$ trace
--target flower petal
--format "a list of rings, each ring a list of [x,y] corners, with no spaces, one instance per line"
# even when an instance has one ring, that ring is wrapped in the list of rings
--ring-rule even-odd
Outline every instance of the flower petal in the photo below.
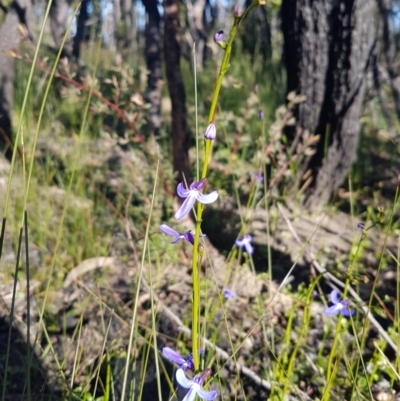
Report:
[[[357,312],[353,309],[349,309],[348,307],[345,307],[341,309],[341,311],[342,315],[347,317],[352,316]]]
[[[164,347],[162,351],[163,355],[170,360],[178,364],[179,365],[186,363],[186,359],[176,351],[169,347]]]
[[[239,247],[241,247],[245,245],[245,241],[244,239],[240,239],[239,241],[239,239],[235,241],[235,244]]]
[[[333,316],[338,314],[342,309],[342,305],[340,303],[329,307],[324,311],[325,315],[329,316]]]
[[[340,301],[339,292],[335,289],[331,291],[330,296],[331,302],[334,304],[338,304]]]
[[[182,387],[187,388],[191,388],[194,383],[193,380],[188,379],[185,374],[183,369],[179,368],[176,372],[176,379],[177,381]]]
[[[182,198],[187,198],[190,192],[190,190],[184,187],[184,183],[183,182],[179,184],[178,183],[177,190],[177,194]]]
[[[171,242],[171,244],[175,244],[179,242],[180,242],[183,238],[184,240],[183,235],[180,235],[178,238]]]
[[[218,192],[216,191],[214,191],[206,195],[199,192],[197,195],[197,200],[202,203],[204,204],[208,204],[212,203],[216,201],[218,197]]]
[[[202,399],[207,401],[211,401],[215,399],[216,398],[218,394],[216,390],[207,391],[201,388],[197,391],[198,396]]]
[[[178,211],[175,214],[175,218],[178,220],[180,220],[186,216],[190,211],[193,207],[196,199],[194,196],[188,196],[182,204]]]
[[[252,255],[254,250],[254,249],[250,243],[251,242],[246,242],[244,245],[245,248],[247,253],[250,255]]]
[[[180,236],[180,233],[175,230],[171,228],[167,225],[166,224],[162,224],[161,226],[160,224],[160,229],[166,234],[171,236],[178,237]]]
[[[194,401],[197,393],[196,389],[192,388],[191,388],[182,401]]]

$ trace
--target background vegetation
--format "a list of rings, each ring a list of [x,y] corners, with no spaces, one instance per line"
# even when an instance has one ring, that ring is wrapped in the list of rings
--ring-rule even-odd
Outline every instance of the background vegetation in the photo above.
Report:
[[[191,269],[192,245],[183,241],[171,246],[172,239],[158,230],[163,222],[182,232],[195,229],[193,216],[175,224],[173,215],[180,205],[176,195],[176,183],[196,177],[203,161],[203,137],[223,52],[213,40],[214,32],[224,29],[226,41],[234,20],[234,4],[217,2],[142,1],[32,3],[28,0],[0,3],[0,127],[2,150],[0,173],[2,219],[0,273],[0,400],[182,400],[186,392],[176,384],[173,364],[162,356],[161,349],[168,345],[186,356],[191,351],[192,295]],[[220,199],[204,210],[202,231],[206,234],[200,284],[202,347],[201,369],[212,368],[211,388],[218,390],[218,399],[247,400],[394,400],[399,399],[400,293],[398,183],[399,171],[398,106],[398,2],[381,0],[314,2],[288,0],[258,5],[242,22],[233,46],[230,66],[224,78],[214,120],[218,129],[210,161],[206,193],[217,188]],[[332,288],[338,288],[357,312],[352,318],[325,316]],[[235,246],[235,240],[248,233],[253,235],[254,254]],[[225,286],[236,292],[236,298],[224,299]]]

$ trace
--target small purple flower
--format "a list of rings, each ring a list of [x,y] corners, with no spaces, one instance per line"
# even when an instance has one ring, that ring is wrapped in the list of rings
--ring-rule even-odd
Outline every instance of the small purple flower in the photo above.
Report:
[[[333,316],[338,314],[339,313],[347,317],[350,316],[354,315],[356,311],[352,309],[349,308],[349,300],[340,300],[339,296],[339,292],[336,290],[332,290],[330,294],[330,298],[333,305],[329,307],[324,311],[325,315],[329,316]]]
[[[226,41],[224,39],[224,32],[221,30],[214,34],[214,41],[217,45],[223,49],[226,49],[227,45]]]
[[[184,370],[189,369],[193,371],[194,371],[194,365],[193,358],[192,354],[189,354],[186,358],[181,355],[180,354],[169,347],[164,347],[162,351],[163,355],[168,359],[177,364],[178,364],[179,368]],[[200,348],[199,353],[202,354],[204,353],[204,349]]]
[[[216,127],[214,123],[212,121],[208,126],[206,130],[204,135],[205,139],[212,140],[214,140],[216,136]]]
[[[236,298],[237,296],[237,294],[233,291],[227,287],[224,287],[224,298],[227,299],[232,298]]]
[[[219,31],[214,34],[214,42],[218,44],[224,43],[224,31],[222,30]]]
[[[185,240],[189,242],[193,245],[194,243],[194,237],[190,230],[185,232],[186,233],[180,233],[166,225],[167,224],[162,224],[161,226],[160,224],[160,229],[166,234],[168,235],[176,238],[175,240],[171,242],[171,244],[175,244],[182,240]],[[200,234],[200,237],[204,237],[207,235],[203,234]]]
[[[191,380],[187,378],[185,374],[183,369],[178,369],[176,373],[176,378],[179,384],[183,387],[189,389],[188,393],[186,395],[182,401],[194,401],[197,395],[201,399],[206,401],[210,401],[215,400],[218,394],[215,390],[207,391],[203,389],[203,385],[206,378],[211,374],[211,370],[207,369],[204,371],[198,374]]]
[[[182,198],[186,198],[185,200],[179,209],[175,214],[175,219],[179,220],[183,219],[190,211],[193,207],[196,200],[204,204],[208,204],[212,203],[216,201],[218,197],[218,192],[214,191],[209,194],[205,195],[200,192],[206,183],[206,179],[203,179],[197,182],[195,181],[190,185],[189,189],[184,188],[184,184],[182,183],[178,184],[177,191],[178,195]]]
[[[235,244],[239,247],[244,247],[246,251],[249,255],[252,255],[254,250],[251,244],[252,238],[252,236],[250,235],[245,235],[241,237],[241,239],[235,241]]]
[[[255,178],[255,182],[258,183],[259,183],[263,182],[264,178],[263,174],[259,171],[258,171],[254,173]]]
[[[259,115],[259,119],[262,120],[264,119],[265,115],[264,111],[260,109],[258,115]]]
[[[361,231],[363,231],[365,227],[365,224],[361,222],[359,224],[358,222],[357,228]]]

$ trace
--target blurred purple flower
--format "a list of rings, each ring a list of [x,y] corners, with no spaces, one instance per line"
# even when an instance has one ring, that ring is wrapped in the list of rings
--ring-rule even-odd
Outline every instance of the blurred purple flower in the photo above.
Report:
[[[176,373],[176,378],[179,384],[183,387],[189,389],[188,393],[186,395],[182,401],[194,401],[197,395],[201,399],[207,401],[211,401],[215,399],[218,395],[215,390],[207,391],[203,389],[203,385],[206,378],[211,374],[211,370],[207,369],[204,371],[198,374],[191,380],[187,378],[185,374],[183,369],[178,369]]]
[[[232,298],[236,298],[237,296],[237,294],[233,291],[227,287],[224,287],[224,298],[227,299]]]
[[[162,351],[163,354],[166,358],[179,365],[179,368],[184,370],[189,369],[193,371],[194,371],[194,367],[193,358],[192,354],[189,354],[186,358],[181,355],[170,347],[164,347]],[[200,348],[199,353],[202,354],[204,353],[204,349]]]
[[[362,231],[364,230],[365,226],[365,224],[361,222],[359,224],[358,222],[357,228]]]
[[[185,240],[189,242],[193,245],[194,243],[194,237],[190,230],[185,232],[186,233],[180,233],[166,225],[167,224],[162,224],[161,226],[160,224],[160,229],[166,234],[170,236],[175,237],[175,240],[171,242],[171,244],[175,244],[182,240]],[[204,234],[200,234],[200,237],[205,237],[206,235]]]
[[[214,42],[218,44],[220,44],[224,43],[224,32],[225,31],[221,30],[215,33],[213,39],[214,37]]]
[[[264,111],[260,109],[258,115],[259,115],[259,119],[262,120],[264,119],[265,115]]]
[[[212,140],[214,140],[216,136],[216,128],[215,124],[211,122],[208,126],[206,130],[204,135],[205,139]]]
[[[254,173],[255,178],[255,182],[258,183],[259,183],[263,182],[264,178],[263,174],[261,173],[263,172],[258,171]]]
[[[254,250],[251,244],[252,238],[252,236],[250,235],[245,235],[240,238],[240,239],[235,241],[235,244],[239,247],[244,247],[246,251],[249,255],[252,255]]]
[[[340,300],[339,296],[339,292],[336,290],[332,290],[330,294],[330,298],[333,305],[329,307],[324,311],[325,315],[329,316],[333,316],[338,314],[339,313],[347,317],[350,316],[354,315],[356,311],[352,309],[349,308],[349,300]]]
[[[179,209],[175,214],[175,219],[179,220],[183,219],[190,211],[193,207],[196,200],[204,204],[208,204],[212,203],[216,201],[218,197],[218,192],[214,191],[209,194],[205,195],[200,192],[206,183],[206,179],[203,179],[197,182],[195,181],[190,185],[189,190],[185,188],[183,183],[178,184],[177,191],[178,195],[182,198],[186,198],[185,200]]]

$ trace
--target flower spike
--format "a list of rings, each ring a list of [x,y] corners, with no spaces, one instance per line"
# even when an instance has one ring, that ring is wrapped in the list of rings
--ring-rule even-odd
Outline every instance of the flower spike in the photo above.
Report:
[[[204,204],[208,204],[212,203],[216,201],[218,197],[218,192],[214,191],[209,194],[205,195],[200,192],[206,183],[206,179],[203,179],[197,182],[195,181],[190,185],[189,189],[185,188],[183,183],[178,184],[177,190],[177,194],[182,198],[186,198],[185,200],[179,209],[175,214],[175,219],[179,220],[183,219],[190,211],[193,207],[196,200]]]
[[[179,384],[183,387],[189,389],[188,393],[186,395],[182,401],[194,401],[197,395],[201,399],[207,401],[211,401],[215,399],[218,395],[215,390],[207,391],[203,389],[203,385],[206,378],[211,374],[211,370],[207,369],[204,371],[198,374],[191,380],[187,378],[185,374],[183,369],[178,369],[176,373],[176,378]]]

